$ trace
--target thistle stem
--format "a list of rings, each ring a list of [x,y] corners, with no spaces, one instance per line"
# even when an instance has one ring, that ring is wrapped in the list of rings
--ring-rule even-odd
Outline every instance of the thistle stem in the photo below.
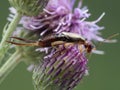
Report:
[[[1,62],[3,58],[9,47],[8,48],[8,44],[6,44],[6,41],[11,35],[16,28],[22,16],[20,13],[17,13],[14,18],[9,25],[6,31],[5,32],[4,36],[2,38],[0,45],[0,58],[1,56],[0,62]]]
[[[0,68],[0,85],[2,82],[11,71],[22,61],[20,60],[22,56],[18,50],[4,63],[6,64],[2,64],[4,65]]]

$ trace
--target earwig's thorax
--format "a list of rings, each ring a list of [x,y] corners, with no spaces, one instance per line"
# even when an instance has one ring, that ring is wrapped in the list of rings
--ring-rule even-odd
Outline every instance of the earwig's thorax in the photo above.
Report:
[[[80,42],[83,43],[85,40],[85,38],[77,34],[68,32],[63,32],[62,31],[61,36],[64,37],[66,42],[71,42],[76,43]]]
[[[76,39],[80,39],[85,41],[85,38],[78,34],[69,32],[62,32],[63,35],[67,37]]]

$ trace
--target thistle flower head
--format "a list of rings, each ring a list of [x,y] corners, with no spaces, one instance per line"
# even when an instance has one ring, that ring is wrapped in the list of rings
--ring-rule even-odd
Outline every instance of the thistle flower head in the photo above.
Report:
[[[87,39],[88,41],[92,43],[93,39],[95,41],[106,41],[100,36],[100,32],[98,32],[104,28],[97,25],[97,21],[98,23],[104,15],[104,12],[97,20],[93,21],[88,21],[85,19],[89,18],[90,14],[89,12],[88,14],[88,10],[86,7],[80,8],[81,2],[80,3],[78,7],[74,8],[73,8],[75,0],[49,0],[48,4],[46,6],[43,10],[43,12],[39,14],[40,15],[34,17],[24,16],[20,22],[24,27],[25,28],[34,32],[38,34],[36,35],[40,35],[40,39],[44,39],[44,38],[48,37],[48,35],[58,34],[63,32],[67,32],[76,33]],[[81,45],[83,50],[82,52],[80,51],[78,43],[71,46],[66,46],[62,44],[57,46],[57,50],[52,47],[44,48],[40,48],[36,50],[40,50],[42,52],[46,51],[46,53],[42,61],[35,69],[33,75],[34,84],[36,89],[39,90],[72,90],[80,81],[87,71],[87,62],[86,53],[84,45]]]
[[[79,6],[73,9],[74,2],[71,2],[75,0],[50,0],[47,5],[43,10],[43,13],[35,17],[23,17],[22,21],[21,19],[21,24],[27,29],[36,31],[40,32],[41,37],[44,33],[44,36],[47,32],[51,32],[60,33],[64,31],[69,32],[77,33],[79,34],[88,40],[104,41],[104,39],[103,38],[98,35],[100,35],[99,30],[101,30],[105,27],[100,27],[95,23],[99,22],[104,15],[105,13],[102,14],[97,20],[93,21],[88,21],[85,19],[89,18],[90,14],[89,12],[88,14],[88,9],[86,7],[80,8],[79,7]]]
[[[47,4],[48,0],[9,0],[10,4],[18,11],[16,12],[22,13],[24,15],[32,16],[37,15],[41,12],[39,11],[42,11],[42,8]]]
[[[33,76],[35,88],[38,90],[40,90],[41,87],[41,90],[52,90],[56,90],[56,87],[58,88],[57,90],[71,90],[77,85],[84,75],[87,70],[86,63],[87,65],[87,60],[84,54],[85,53],[80,53],[79,50],[74,47],[68,47],[67,49],[63,47],[59,47],[59,49],[58,49],[54,51],[54,50],[51,52],[52,54],[45,58],[42,64],[37,67],[34,71],[34,75]],[[53,86],[51,89],[48,87],[50,87]]]

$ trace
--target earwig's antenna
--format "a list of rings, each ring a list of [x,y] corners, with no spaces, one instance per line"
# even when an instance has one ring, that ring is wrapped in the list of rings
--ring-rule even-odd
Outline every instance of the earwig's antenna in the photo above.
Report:
[[[117,34],[110,35],[107,39],[105,39],[96,46],[97,49],[103,42],[112,43],[116,43],[118,41],[116,40],[110,40],[110,39],[119,35],[119,33],[115,33]]]
[[[110,40],[110,39],[119,35],[119,33],[115,33],[117,34],[114,34],[110,36],[106,39],[105,39],[96,46],[97,49],[103,42],[111,43],[114,43],[118,41],[116,40]],[[94,50],[92,50],[92,53],[94,53],[102,55],[104,54],[104,51]]]
[[[120,33],[115,33],[117,34],[114,34],[107,38],[108,39],[110,39],[119,35]]]

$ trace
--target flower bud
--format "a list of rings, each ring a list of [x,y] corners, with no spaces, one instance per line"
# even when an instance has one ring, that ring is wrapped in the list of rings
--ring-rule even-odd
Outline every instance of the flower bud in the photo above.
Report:
[[[42,11],[43,7],[47,4],[48,0],[9,0],[10,4],[20,13],[24,14],[25,15],[32,16],[37,15],[41,12],[39,11]]]

